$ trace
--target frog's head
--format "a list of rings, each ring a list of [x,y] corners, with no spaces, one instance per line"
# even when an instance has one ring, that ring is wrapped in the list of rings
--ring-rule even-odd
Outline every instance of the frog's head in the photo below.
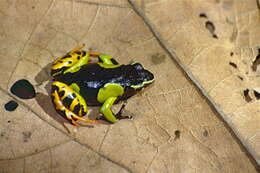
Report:
[[[138,83],[140,84],[135,85],[131,85],[132,88],[137,89],[141,89],[145,87],[146,87],[154,82],[154,75],[149,71],[143,68],[143,67],[140,63],[136,63],[136,62],[132,64],[136,71],[138,75],[138,77],[137,77],[139,82]]]
[[[84,55],[86,55],[86,52],[84,51],[80,51],[82,52],[69,53],[62,57],[57,58],[53,63],[51,69],[51,75],[54,76],[61,74],[63,74],[70,69],[74,68],[72,67],[80,66],[80,64],[86,62],[84,61],[88,61],[88,58],[85,57],[88,57]]]

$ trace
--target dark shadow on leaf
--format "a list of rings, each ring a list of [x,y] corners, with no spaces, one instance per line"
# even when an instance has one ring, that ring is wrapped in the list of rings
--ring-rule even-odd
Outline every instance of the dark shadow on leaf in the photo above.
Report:
[[[51,102],[51,100],[49,96],[45,94],[41,93],[37,93],[36,97],[35,98],[37,102],[42,108],[46,114],[47,114],[52,118],[61,124],[64,125],[65,122],[67,122],[65,119],[60,116],[59,117],[53,106]]]
[[[35,76],[35,80],[37,83],[37,85],[41,85],[43,83],[51,79],[50,71],[52,63],[47,64],[43,69],[42,67],[41,71]]]
[[[52,118],[64,126],[65,129],[69,132],[70,132],[66,126],[65,127],[65,123],[71,123],[65,118],[64,118],[59,114],[58,114],[54,108],[53,103],[52,105],[50,96],[47,95],[42,93],[37,93],[36,100],[38,103],[42,108],[45,112],[47,114]],[[76,122],[80,124],[80,126],[85,127],[93,128],[94,126],[95,125],[82,124],[78,121]]]

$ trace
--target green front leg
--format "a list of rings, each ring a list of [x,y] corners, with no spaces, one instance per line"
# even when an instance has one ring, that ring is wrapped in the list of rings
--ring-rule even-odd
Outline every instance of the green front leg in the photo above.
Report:
[[[110,97],[107,99],[106,100],[100,109],[100,112],[104,115],[105,119],[112,123],[114,123],[118,121],[118,120],[115,116],[111,110],[111,106],[113,105],[117,98],[118,97]]]
[[[112,65],[117,65],[112,62],[112,56],[105,54],[100,54],[99,56],[100,58],[103,62],[103,64]]]
[[[112,56],[105,54],[97,52],[89,52],[89,55],[92,56],[98,56],[100,60],[98,63],[101,67],[106,68],[115,68],[120,66],[120,64],[118,64],[118,63],[115,59],[114,60]]]

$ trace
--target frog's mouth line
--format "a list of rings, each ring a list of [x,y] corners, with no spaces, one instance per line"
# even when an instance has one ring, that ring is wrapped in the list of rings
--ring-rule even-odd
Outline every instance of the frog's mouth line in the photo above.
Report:
[[[137,89],[148,86],[150,84],[154,82],[154,79],[151,80],[142,82],[141,84],[135,85],[131,85],[132,88]]]

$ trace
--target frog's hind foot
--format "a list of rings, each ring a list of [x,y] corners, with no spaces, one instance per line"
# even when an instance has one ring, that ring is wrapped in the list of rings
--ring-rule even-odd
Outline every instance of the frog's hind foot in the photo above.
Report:
[[[76,47],[72,49],[69,53],[71,53],[79,51],[86,46],[85,45],[83,42],[83,44]]]
[[[78,126],[80,125],[75,121],[78,120],[88,123],[99,123],[99,121],[95,120],[90,120],[82,118],[81,116],[85,115],[88,111],[87,106],[84,99],[75,91],[72,88],[65,84],[61,82],[55,81],[52,85],[52,101],[57,111],[62,113],[63,116],[70,121],[73,125]]]
[[[78,120],[88,123],[100,123],[100,121],[96,120],[90,120],[82,118],[76,115],[72,115],[72,118]],[[74,125],[73,121],[72,122]],[[76,123],[75,120],[74,122]]]

